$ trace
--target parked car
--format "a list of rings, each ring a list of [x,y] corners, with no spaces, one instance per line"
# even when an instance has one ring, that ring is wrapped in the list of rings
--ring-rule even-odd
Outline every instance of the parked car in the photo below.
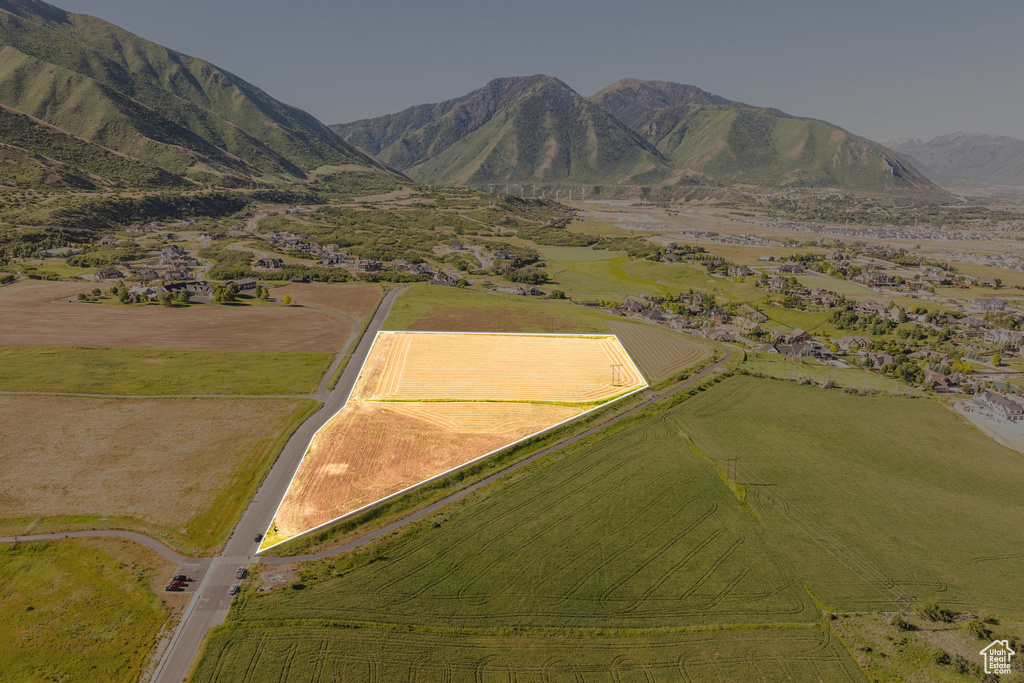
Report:
[[[260,542],[262,539],[264,534],[260,533],[256,535],[254,539],[254,542]]]
[[[174,580],[176,581],[172,581],[170,585],[184,588],[187,587],[187,582],[178,580]]]
[[[231,596],[235,595],[239,592],[240,588],[238,584],[234,584],[230,587],[229,592]]]
[[[185,582],[189,581],[189,580],[187,576],[182,574],[183,575],[175,575],[172,580],[172,581],[181,582]]]
[[[245,567],[239,567],[237,571],[236,572],[236,578],[238,579],[242,579],[246,576],[247,571]]]
[[[180,592],[185,590],[181,585],[169,584],[165,589],[165,591],[170,592]]]

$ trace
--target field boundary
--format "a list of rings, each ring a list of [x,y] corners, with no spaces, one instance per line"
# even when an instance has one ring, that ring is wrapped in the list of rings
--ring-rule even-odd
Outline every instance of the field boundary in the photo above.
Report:
[[[393,499],[427,484],[436,481],[526,441],[551,431],[585,416],[594,411],[621,401],[637,393],[648,389],[650,385],[621,341],[613,333],[603,334],[541,333],[467,332],[412,331],[416,334],[455,334],[476,335],[480,334],[510,336],[544,336],[578,338],[614,338],[621,347],[637,375],[645,383],[641,387],[611,399],[568,419],[531,434],[478,457],[367,504],[289,538],[256,551],[257,555],[289,541],[312,533],[363,512],[375,506]],[[269,533],[308,452],[317,436],[348,404],[355,387],[382,333],[390,334],[401,333],[405,335],[406,331],[380,330],[376,334],[353,385],[340,408],[313,434],[302,459],[297,466],[263,536]],[[513,403],[516,401],[499,401],[505,403]]]

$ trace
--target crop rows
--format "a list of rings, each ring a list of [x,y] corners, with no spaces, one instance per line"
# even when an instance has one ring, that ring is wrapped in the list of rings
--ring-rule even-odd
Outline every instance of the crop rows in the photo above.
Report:
[[[637,363],[653,381],[664,380],[707,357],[707,350],[702,346],[676,333],[648,325],[642,325],[617,321],[607,321],[607,325],[623,344]]]

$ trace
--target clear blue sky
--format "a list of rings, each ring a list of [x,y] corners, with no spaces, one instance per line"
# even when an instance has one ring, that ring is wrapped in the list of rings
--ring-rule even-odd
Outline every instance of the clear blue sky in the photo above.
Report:
[[[761,106],[773,106],[793,114],[824,119],[876,140],[895,135],[925,138],[958,130],[1024,136],[1024,4],[1018,0],[864,0],[841,2],[830,0],[658,0],[582,1],[330,0],[58,0],[57,4],[70,11],[96,15],[164,45],[203,58],[250,81],[284,102],[306,109],[327,123],[345,122],[466,94],[494,77],[545,73],[559,78],[585,96],[625,76],[694,84],[716,94]]]

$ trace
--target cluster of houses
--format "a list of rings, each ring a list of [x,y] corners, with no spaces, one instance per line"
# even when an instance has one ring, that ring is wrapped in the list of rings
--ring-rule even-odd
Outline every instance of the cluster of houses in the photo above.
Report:
[[[985,418],[1001,422],[1018,423],[1024,423],[1024,405],[1004,395],[990,391],[985,391],[974,395],[971,400],[964,403],[964,409],[970,412],[975,413]]]

